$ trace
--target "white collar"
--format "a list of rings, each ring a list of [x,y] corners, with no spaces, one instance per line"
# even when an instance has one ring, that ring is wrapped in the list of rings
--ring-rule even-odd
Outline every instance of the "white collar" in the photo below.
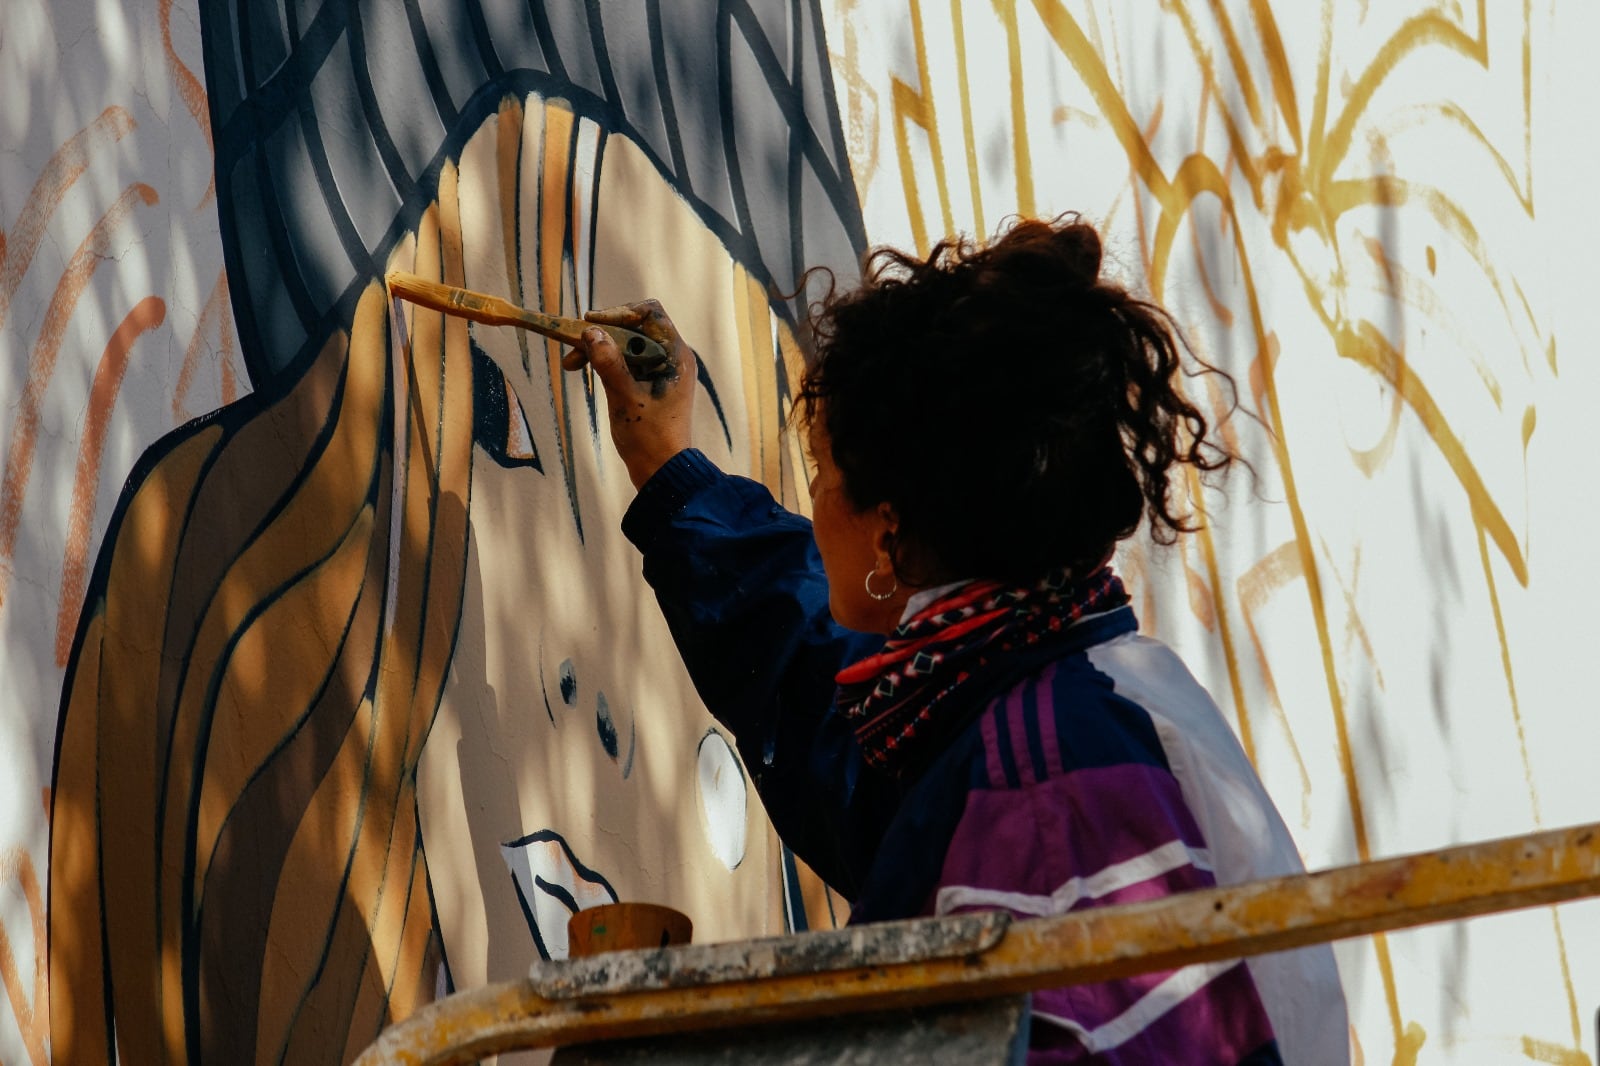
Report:
[[[939,599],[951,592],[971,582],[969,578],[920,590],[909,597],[898,624],[903,625],[920,612]]]

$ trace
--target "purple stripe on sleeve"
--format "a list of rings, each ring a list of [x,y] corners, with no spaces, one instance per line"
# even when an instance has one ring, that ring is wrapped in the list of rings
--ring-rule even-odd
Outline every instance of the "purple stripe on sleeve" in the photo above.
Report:
[[[1088,878],[1113,864],[1129,860],[1179,839],[1194,849],[1206,846],[1197,824],[1184,803],[1176,780],[1166,770],[1145,765],[1126,765],[1081,770],[1021,789],[978,789],[969,794],[966,809],[947,850],[939,884],[1048,896],[1073,877]],[[998,754],[990,760],[991,775],[998,772]]]
[[[1038,715],[1045,763],[1049,777],[1060,777],[1064,772],[1057,729],[1056,716],[1052,713],[1042,713]],[[1035,682],[1036,690],[1036,706],[1043,708],[1053,708],[1053,687],[1058,664],[1051,662]]]
[[[1023,691],[1026,685],[1019,685],[1006,695],[1003,699],[1009,732],[1011,748],[1014,762],[1017,767],[1020,780],[1024,786],[1036,783],[1033,760],[1029,748],[1023,705]]]
[[[990,788],[1004,789],[1007,784],[999,749],[999,741],[993,713],[985,713],[980,720],[980,730],[984,746],[986,771]]]

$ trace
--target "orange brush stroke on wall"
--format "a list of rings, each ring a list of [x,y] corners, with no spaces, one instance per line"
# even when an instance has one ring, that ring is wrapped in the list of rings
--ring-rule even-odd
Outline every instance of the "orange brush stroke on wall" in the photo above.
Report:
[[[0,924],[0,981],[4,987],[32,1066],[45,1066],[49,1061],[47,1038],[49,1018],[44,944],[46,940],[45,912],[40,884],[31,857],[23,849],[12,849],[0,855],[0,884],[15,877],[22,891],[30,914],[35,956],[31,1005],[4,928]]]
[[[181,98],[206,139],[208,148],[214,152],[214,146],[207,105],[207,97],[202,83],[190,69],[178,56],[172,40],[171,19],[173,0],[159,0],[159,18],[163,47],[172,76]],[[198,207],[204,207],[215,195],[215,179],[213,175],[205,193]]]
[[[151,295],[142,300],[128,314],[109,341],[94,375],[79,451],[70,508],[60,596],[55,651],[56,666],[66,667],[85,592],[96,492],[98,488],[102,456],[111,416],[130,358],[131,348],[140,335],[161,325],[166,316],[165,301]]]
[[[9,563],[13,555],[39,428],[43,398],[52,377],[60,347],[78,301],[98,267],[110,257],[112,236],[140,201],[151,206],[159,200],[156,190],[140,182],[129,186],[80,244],[59,282],[43,318],[45,324],[37,340],[13,426],[0,493],[0,606],[4,603],[11,571]]]
[[[124,108],[110,106],[95,120],[61,145],[44,167],[29,194],[7,241],[5,234],[0,234],[0,324],[4,323],[11,300],[25,275],[49,222],[70,188],[88,168],[90,151],[97,141],[116,141],[133,129],[136,123]]]
[[[233,366],[233,332],[224,326],[221,333],[222,341],[222,359],[220,363],[220,394],[223,405],[232,404],[238,397],[239,393],[237,380]]]
[[[211,294],[208,298],[196,322],[195,331],[187,348],[172,399],[172,412],[175,420],[182,421],[186,416],[185,401],[193,385],[193,379],[198,368],[202,343],[212,322],[217,321],[224,355],[222,366],[224,403],[231,402],[232,373],[229,364],[232,346],[231,335],[224,317],[228,301],[228,285],[225,271],[221,271]]]

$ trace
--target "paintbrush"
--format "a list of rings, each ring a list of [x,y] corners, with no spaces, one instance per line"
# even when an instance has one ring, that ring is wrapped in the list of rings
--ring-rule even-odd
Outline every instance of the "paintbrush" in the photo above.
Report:
[[[631,375],[637,380],[646,381],[670,376],[675,370],[674,362],[661,344],[638,332],[617,326],[530,311],[502,298],[430,280],[407,272],[393,271],[386,275],[388,290],[394,296],[442,313],[490,325],[507,325],[529,330],[571,346],[580,345],[582,332],[591,327],[602,329],[617,343]]]

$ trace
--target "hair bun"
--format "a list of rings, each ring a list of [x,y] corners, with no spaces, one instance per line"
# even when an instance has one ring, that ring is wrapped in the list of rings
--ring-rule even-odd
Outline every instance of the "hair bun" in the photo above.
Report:
[[[1099,282],[1102,259],[1102,245],[1099,235],[1093,226],[1074,217],[1058,219],[1052,229],[1053,243],[1055,250],[1076,282],[1086,288],[1092,287]]]

